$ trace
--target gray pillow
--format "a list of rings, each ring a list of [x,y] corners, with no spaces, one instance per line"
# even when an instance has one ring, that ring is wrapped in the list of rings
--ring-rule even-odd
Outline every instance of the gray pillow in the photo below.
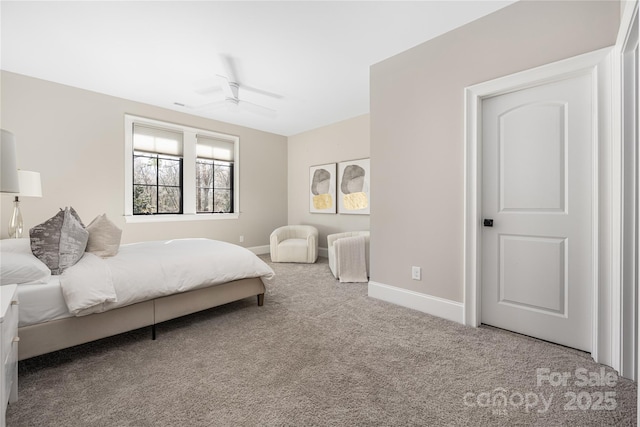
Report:
[[[44,263],[51,270],[51,274],[59,275],[67,268],[72,266],[82,258],[86,247],[89,233],[85,229],[78,215],[73,208],[64,208],[53,217],[41,224],[34,227],[30,230],[31,249],[34,255]]]

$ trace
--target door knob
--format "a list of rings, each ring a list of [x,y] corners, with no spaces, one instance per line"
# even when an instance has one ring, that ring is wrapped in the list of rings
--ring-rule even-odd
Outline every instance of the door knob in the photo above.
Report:
[[[483,221],[483,225],[486,227],[493,227],[493,219],[484,219]]]

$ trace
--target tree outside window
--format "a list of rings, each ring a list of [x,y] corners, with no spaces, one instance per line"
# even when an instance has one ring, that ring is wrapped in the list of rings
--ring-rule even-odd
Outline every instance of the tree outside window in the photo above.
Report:
[[[233,212],[233,163],[210,159],[206,159],[198,158],[196,162],[197,202],[197,213],[228,213]]]
[[[134,188],[133,213],[137,215],[142,214],[171,214],[182,213],[182,158],[154,153],[134,152],[134,166],[133,180]]]

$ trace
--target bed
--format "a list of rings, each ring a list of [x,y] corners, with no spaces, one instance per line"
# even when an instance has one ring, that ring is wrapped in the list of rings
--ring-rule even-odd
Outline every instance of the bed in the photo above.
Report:
[[[121,245],[115,256],[103,258],[86,252],[77,263],[57,275],[51,275],[48,269],[38,264],[39,260],[31,252],[28,239],[15,239],[11,241],[3,240],[1,245],[2,284],[15,283],[18,278],[9,274],[15,270],[21,281],[18,286],[19,310],[19,360],[25,359],[143,327],[151,327],[152,336],[155,340],[155,325],[168,320],[249,297],[255,297],[260,307],[264,301],[265,285],[274,279],[273,270],[251,251],[233,244],[207,239],[180,239],[145,242]],[[34,270],[33,264],[41,270],[31,277],[26,272]]]

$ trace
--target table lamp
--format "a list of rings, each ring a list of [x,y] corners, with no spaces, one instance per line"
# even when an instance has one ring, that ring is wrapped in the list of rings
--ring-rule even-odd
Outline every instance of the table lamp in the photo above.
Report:
[[[19,203],[19,197],[42,197],[41,181],[39,172],[17,170],[20,190],[14,200],[14,208],[9,227],[9,238],[21,238],[23,234],[23,221]]]

